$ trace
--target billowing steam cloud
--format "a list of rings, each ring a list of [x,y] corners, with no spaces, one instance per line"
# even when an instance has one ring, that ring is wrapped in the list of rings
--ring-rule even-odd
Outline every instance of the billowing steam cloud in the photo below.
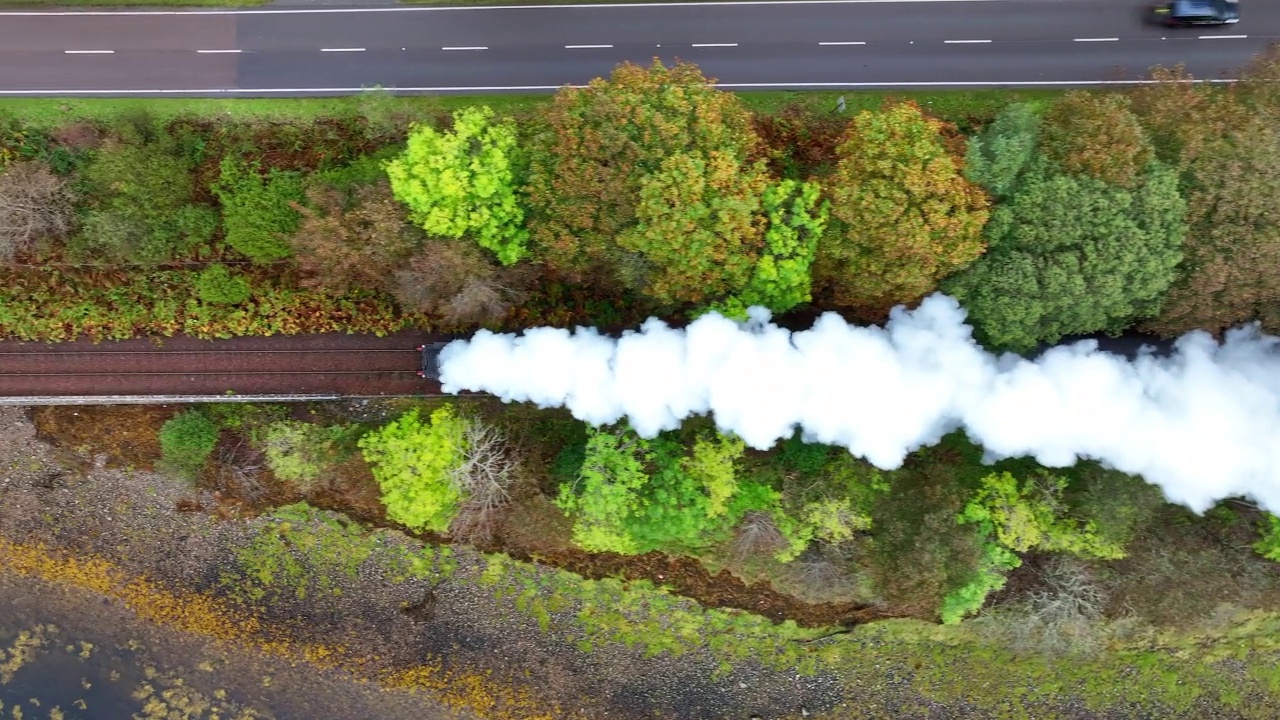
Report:
[[[1159,485],[1169,499],[1201,512],[1223,497],[1250,496],[1271,512],[1280,512],[1280,341],[1247,327],[1230,332],[1221,345],[1202,332],[1181,337],[1167,358],[1144,352],[1132,360],[1100,351],[1092,340],[1056,347],[1033,360],[989,354],[974,342],[962,308],[950,296],[932,295],[913,311],[898,308],[884,328],[850,326],[835,314],[826,314],[809,330],[793,333],[770,324],[768,312],[756,308],[746,324],[708,314],[679,331],[653,319],[617,340],[591,330],[529,329],[520,336],[480,332],[470,340],[451,343],[441,355],[441,379],[445,392],[482,391],[509,400],[566,407],[578,418],[598,426],[628,418],[638,433],[650,437],[694,414],[710,414],[721,429],[735,433],[753,447],[765,450],[800,427],[808,440],[842,446],[884,469],[896,469],[911,452],[960,427],[993,459],[1030,455],[1046,466],[1063,467],[1087,457]]]

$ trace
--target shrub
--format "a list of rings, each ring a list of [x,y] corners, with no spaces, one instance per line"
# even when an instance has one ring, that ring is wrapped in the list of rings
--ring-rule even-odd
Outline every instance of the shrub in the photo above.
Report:
[[[434,411],[427,422],[422,421],[416,409],[360,439],[359,445],[382,491],[382,500],[391,519],[413,530],[447,531],[464,496],[455,481],[455,475],[466,461],[466,421],[456,416],[452,406],[446,405]]]
[[[172,154],[162,144],[134,144],[117,142],[104,147],[83,173],[89,201],[82,233],[68,245],[74,258],[155,265],[183,257],[210,241],[216,228],[217,216],[211,208],[193,204],[193,177],[185,160]]]
[[[1067,480],[1044,472],[1036,477],[1021,482],[1008,472],[990,473],[981,480],[981,487],[957,517],[959,524],[976,524],[983,539],[983,552],[981,564],[969,580],[944,598],[941,614],[944,624],[956,623],[965,615],[980,609],[989,593],[1004,586],[1004,573],[1021,565],[1021,560],[1013,553],[1037,550],[1064,552],[1081,557],[1119,559],[1125,556],[1124,549],[1100,537],[1091,523],[1081,523],[1064,515],[1061,499]]]
[[[485,256],[481,250],[467,241],[430,239],[408,260],[406,268],[394,272],[394,295],[404,308],[432,314],[451,326],[468,326],[494,324],[506,319],[515,308],[527,298],[526,286],[531,280],[530,273],[523,267],[501,268]]]
[[[47,165],[34,161],[24,161],[15,163],[0,171],[0,262],[12,262],[17,255],[31,251],[39,241],[47,239],[61,239],[69,233],[73,225],[75,196],[66,180],[53,173]]]
[[[328,428],[311,423],[291,420],[283,420],[266,425],[261,432],[261,443],[269,467],[277,478],[295,485],[305,492],[315,487],[321,479],[321,473],[335,457],[334,440],[344,429],[340,427]]]
[[[249,299],[251,292],[250,284],[243,278],[232,274],[227,266],[219,263],[210,265],[200,272],[196,279],[195,286],[197,295],[201,301],[212,304],[233,305],[242,303]]]
[[[305,199],[305,184],[302,174],[272,169],[264,178],[256,165],[249,165],[229,157],[223,160],[219,179],[212,189],[222,204],[226,240],[228,244],[254,262],[266,263],[287,259],[292,253],[287,237],[297,229],[300,217],[293,205]]]
[[[746,445],[739,439],[712,433],[697,436],[688,452],[678,438],[669,434],[646,441],[625,425],[611,431],[591,430],[577,481],[563,484],[556,502],[574,521],[574,542],[585,550],[632,555],[653,551],[688,554],[731,539],[733,530],[750,511],[773,514],[775,525],[785,521],[778,511],[778,494],[766,486],[739,478],[737,466]],[[786,534],[789,549],[794,539]]]
[[[413,234],[392,194],[388,183],[383,180],[370,185],[356,186],[346,190],[327,184],[315,184],[306,192],[310,207],[295,203],[294,208],[303,215],[297,230],[289,239],[303,277],[302,285],[339,295],[358,288],[371,289],[391,288],[393,273],[401,267],[421,240]]]
[[[160,429],[159,438],[162,454],[161,462],[164,467],[186,478],[191,478],[198,474],[215,448],[219,435],[219,427],[203,413],[193,409],[184,412],[167,421]]]

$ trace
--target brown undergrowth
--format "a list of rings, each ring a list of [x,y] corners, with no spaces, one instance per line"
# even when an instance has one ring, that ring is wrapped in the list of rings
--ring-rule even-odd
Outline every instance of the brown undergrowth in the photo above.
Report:
[[[808,603],[761,582],[748,583],[724,569],[714,574],[694,558],[668,556],[657,552],[634,556],[586,552],[573,547],[563,523],[563,516],[536,492],[516,493],[515,501],[491,541],[476,547],[485,553],[503,553],[515,559],[565,569],[589,579],[647,580],[709,608],[742,609],[780,623],[789,619],[804,627],[828,627],[861,623],[894,615],[853,602]],[[264,467],[248,479],[226,471],[217,463],[201,476],[198,487],[209,492],[217,504],[185,503],[177,510],[208,512],[224,519],[252,518],[278,507],[304,500],[316,508],[339,512],[373,528],[392,528],[435,545],[451,544],[449,537],[431,533],[413,533],[392,523],[385,515],[375,480],[364,463],[354,458],[333,468],[329,480],[305,495],[278,481]],[[102,406],[94,407],[41,407],[32,413],[41,436],[58,446],[107,456],[109,462],[122,467],[151,468],[159,457],[159,444],[154,439],[161,425],[176,412],[175,408],[147,406]],[[214,456],[237,457],[249,451],[225,431]]]

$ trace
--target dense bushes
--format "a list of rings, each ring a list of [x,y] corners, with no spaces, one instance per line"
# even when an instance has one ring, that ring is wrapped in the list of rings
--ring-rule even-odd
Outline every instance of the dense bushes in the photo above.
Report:
[[[187,410],[166,422],[161,429],[159,438],[162,454],[161,464],[167,469],[183,477],[194,477],[205,464],[217,444],[219,433],[219,426],[198,410]]]
[[[1130,93],[1069,92],[1058,98],[940,119],[932,113],[955,103],[896,101],[846,117],[799,104],[768,115],[753,114],[741,97],[715,89],[694,65],[620,65],[610,78],[558,92],[552,102],[515,114],[476,106],[394,127],[364,117],[322,118],[313,123],[223,122],[187,117],[164,123],[135,112],[104,127],[81,122],[43,133],[6,120],[0,138],[8,170],[0,171],[0,259],[102,266],[256,262],[276,288],[318,290],[339,300],[376,293],[455,330],[537,323],[626,325],[653,314],[679,318],[714,309],[741,318],[750,304],[781,311],[837,307],[861,321],[880,322],[893,304],[911,303],[939,288],[959,296],[985,343],[1021,351],[1072,334],[1122,330],[1137,322],[1162,333],[1221,328],[1254,318],[1280,322],[1280,295],[1274,277],[1275,138],[1263,117],[1274,104],[1266,81],[1275,55],[1257,62],[1238,92],[1188,84],[1180,71],[1156,71],[1157,82]],[[257,282],[214,267],[203,276],[195,298],[255,314]]]

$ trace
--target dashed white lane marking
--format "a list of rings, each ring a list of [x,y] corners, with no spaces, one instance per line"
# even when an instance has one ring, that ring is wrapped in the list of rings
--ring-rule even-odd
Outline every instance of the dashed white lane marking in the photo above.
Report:
[[[696,43],[690,46],[697,48],[706,47],[737,47],[739,43],[706,43],[698,44]]]
[[[114,54],[115,50],[64,50],[64,54]]]
[[[831,42],[819,42],[819,46],[835,46],[858,45],[865,45],[867,42],[859,41],[835,41]]]
[[[390,13],[527,10],[575,11],[583,9],[643,8],[682,7],[705,8],[709,6],[745,6],[826,5],[953,2],[999,2],[1005,0],[735,0],[704,2],[699,0],[691,2],[619,3],[588,3],[569,5],[557,4],[452,6],[434,7],[315,8],[275,9],[256,8],[215,10],[143,10],[121,11],[104,10],[90,11],[2,11],[0,16],[113,16],[182,15],[255,15]]]
[[[460,47],[442,47],[441,49],[445,51],[481,51],[490,49],[486,46],[462,46]]]
[[[1074,42],[1116,42],[1120,39],[1116,37],[1109,38],[1074,38]]]
[[[593,45],[566,45],[564,49],[598,49],[613,48],[614,46],[610,44],[595,44]]]
[[[945,40],[944,43],[949,44],[979,44],[990,43],[993,41],[989,39],[982,39],[978,40]]]
[[[1247,39],[1248,35],[1207,35],[1205,36],[1199,36],[1199,39]]]
[[[364,48],[322,48],[319,52],[364,52],[367,50]]]
[[[197,50],[197,53],[202,54],[233,54],[243,52],[239,49],[207,49],[205,50]]]

